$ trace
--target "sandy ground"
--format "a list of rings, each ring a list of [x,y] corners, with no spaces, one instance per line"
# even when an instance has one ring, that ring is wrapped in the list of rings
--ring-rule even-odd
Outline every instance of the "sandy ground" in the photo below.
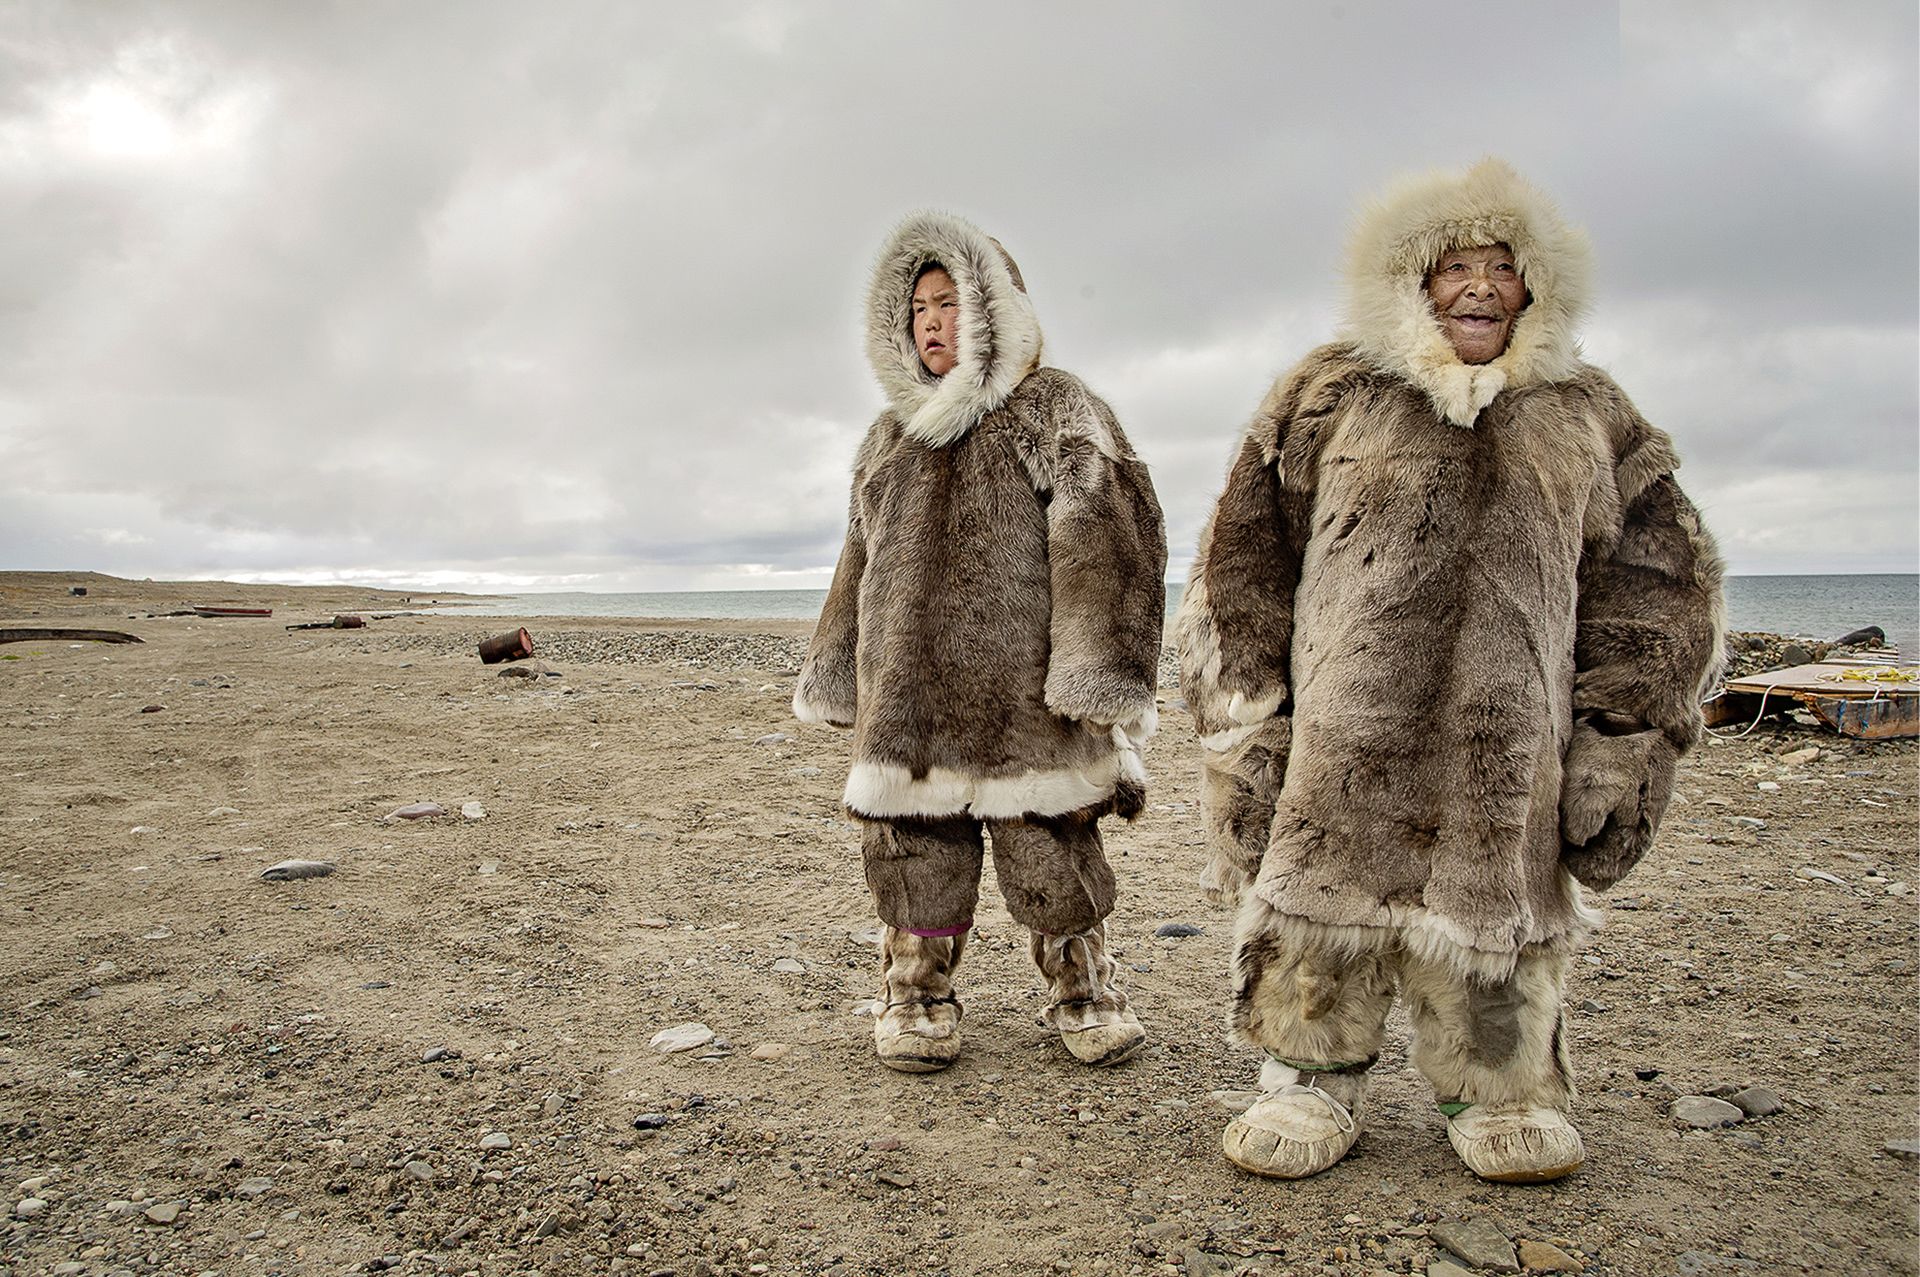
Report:
[[[1221,1031],[1231,919],[1200,902],[1194,747],[1175,690],[1147,759],[1157,781],[1148,815],[1108,837],[1123,889],[1111,932],[1154,1046],[1135,1063],[1100,1073],[1075,1065],[1035,1021],[1042,989],[989,878],[979,934],[962,968],[967,1058],[942,1076],[894,1075],[873,1062],[865,1017],[878,965],[854,832],[836,808],[847,740],[787,712],[803,624],[677,624],[526,618],[542,649],[523,678],[479,663],[474,644],[511,620],[401,617],[360,630],[287,632],[283,624],[405,604],[374,591],[115,583],[0,574],[0,625],[74,625],[134,631],[142,645],[0,644],[0,1184],[0,1273],[217,1273],[1426,1273],[1461,1220],[1519,1242],[1550,1242],[1591,1274],[1878,1273],[1916,1271],[1916,1164],[1893,1148],[1916,1135],[1916,749],[1772,727],[1694,753],[1656,852],[1612,897],[1608,928],[1576,964],[1569,1002],[1587,1169],[1554,1187],[1487,1186],[1458,1167],[1423,1082],[1404,1063],[1404,1017],[1377,1074],[1374,1124],[1346,1163],[1303,1184],[1240,1175],[1218,1155],[1224,1092],[1252,1085],[1255,1065]],[[1674,1097],[1753,1084],[1777,1091],[1785,1111],[1714,1131],[1685,1130],[1668,1112]],[[271,621],[145,617],[190,600],[275,605]],[[717,1040],[678,1055],[650,1048],[656,1032],[695,1021]],[[331,877],[269,883],[260,870],[290,857],[334,862]],[[449,816],[386,821],[397,807],[429,800]],[[1170,920],[1198,925],[1198,936],[1156,938]]]

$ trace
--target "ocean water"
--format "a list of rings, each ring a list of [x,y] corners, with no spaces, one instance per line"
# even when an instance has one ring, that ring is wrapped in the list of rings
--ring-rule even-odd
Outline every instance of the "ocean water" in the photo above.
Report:
[[[1861,627],[1878,624],[1907,657],[1920,653],[1920,574],[1856,574],[1852,575],[1762,575],[1729,577],[1726,587],[1729,628],[1829,640]],[[641,619],[814,619],[824,602],[825,590],[748,590],[732,591],[629,593],[562,592],[513,596],[470,605],[447,605],[436,610],[444,613],[496,617],[539,616],[615,617]],[[1167,585],[1168,619],[1178,603],[1183,584]]]

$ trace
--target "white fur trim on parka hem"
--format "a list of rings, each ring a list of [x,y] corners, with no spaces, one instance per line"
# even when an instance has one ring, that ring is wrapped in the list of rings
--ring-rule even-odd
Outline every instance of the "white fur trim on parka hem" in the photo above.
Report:
[[[1346,336],[1370,363],[1419,387],[1446,421],[1467,428],[1501,390],[1562,381],[1574,373],[1580,357],[1575,333],[1588,305],[1592,267],[1590,246],[1583,232],[1565,222],[1551,201],[1502,160],[1486,158],[1462,173],[1434,173],[1402,182],[1358,215],[1348,251]],[[1427,275],[1447,251],[1505,243],[1512,251],[1531,299],[1514,322],[1505,351],[1488,363],[1468,366],[1458,358],[1425,292]]]
[[[875,376],[908,437],[939,448],[961,437],[985,415],[1001,406],[1025,377],[1040,364],[1043,342],[1041,329],[1016,265],[998,242],[964,219],[934,211],[911,214],[892,233],[872,269],[867,300],[867,353]],[[940,264],[953,278],[961,301],[955,366],[944,376],[934,376],[920,360],[912,331],[912,293],[916,274],[927,264]]]
[[[1082,769],[1065,768],[1027,771],[1015,776],[975,776],[938,766],[916,781],[907,767],[878,762],[855,762],[843,793],[843,804],[855,815],[869,818],[942,817],[966,814],[981,819],[1017,819],[1028,815],[1061,816],[1109,801],[1122,780],[1144,788],[1147,778],[1137,746],[1120,726],[1112,729],[1116,751]]]

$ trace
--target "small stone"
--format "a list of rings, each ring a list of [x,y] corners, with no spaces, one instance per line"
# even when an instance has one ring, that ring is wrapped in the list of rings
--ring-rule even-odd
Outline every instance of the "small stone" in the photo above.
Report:
[[[433,1167],[427,1162],[420,1159],[412,1159],[405,1163],[402,1172],[412,1179],[423,1182],[431,1181],[434,1176]]]
[[[542,1104],[542,1112],[545,1117],[550,1118],[557,1116],[565,1109],[567,1102],[564,1096],[556,1092],[550,1092],[544,1098]]]
[[[535,1228],[534,1235],[536,1239],[551,1237],[558,1232],[560,1221],[558,1212],[548,1212]]]
[[[1447,1220],[1434,1224],[1430,1234],[1432,1240],[1444,1247],[1470,1267],[1504,1273],[1518,1273],[1519,1267],[1511,1241],[1490,1221],[1482,1216],[1466,1220]]]
[[[259,876],[264,881],[290,881],[328,876],[335,872],[336,867],[332,862],[292,859],[277,863],[262,870]]]
[[[756,738],[753,743],[757,746],[773,746],[783,744],[791,741],[795,738],[786,733],[777,731]]]
[[[273,1189],[274,1181],[270,1178],[262,1176],[245,1178],[237,1184],[233,1191],[235,1196],[250,1200],[260,1197]]]
[[[1785,1106],[1778,1094],[1766,1087],[1752,1086],[1735,1092],[1726,1098],[1748,1117],[1764,1117],[1776,1114],[1784,1110]]]
[[[421,1063],[435,1063],[460,1059],[462,1054],[456,1049],[442,1045],[427,1049],[421,1054]]]
[[[1912,894],[1913,889],[1910,884],[1903,881],[1897,881],[1888,885],[1885,889],[1885,894],[1899,897],[1903,897]]]
[[[1243,1261],[1239,1257],[1201,1250],[1196,1248],[1188,1251],[1185,1257],[1184,1270],[1186,1277],[1230,1277],[1238,1271]]]
[[[659,1031],[650,1040],[649,1045],[658,1052],[669,1054],[693,1050],[711,1043],[716,1036],[713,1030],[703,1023],[689,1022]]]
[[[672,1120],[670,1115],[666,1113],[655,1112],[640,1114],[632,1121],[633,1129],[645,1131],[656,1131],[664,1128]]]
[[[1189,937],[1203,934],[1203,928],[1194,924],[1182,922],[1170,922],[1159,925],[1155,930],[1156,937],[1177,938]]]
[[[782,1059],[789,1054],[792,1048],[789,1044],[778,1042],[765,1042],[754,1047],[750,1054],[751,1059],[767,1062],[773,1062]]]
[[[1744,816],[1734,816],[1728,818],[1731,823],[1756,831],[1767,828],[1767,822],[1760,818]]]
[[[482,876],[492,876],[497,874],[501,863],[496,859],[484,859],[477,864],[476,873]]]
[[[1796,871],[1796,875],[1805,879],[1843,886],[1847,885],[1844,879],[1826,871],[1810,867],[1802,867]]]
[[[487,816],[486,809],[479,801],[469,801],[461,804],[460,813],[465,820],[481,820]]]
[[[240,810],[227,806],[219,806],[206,813],[207,819],[214,819],[240,815]]]
[[[48,1209],[48,1201],[37,1197],[27,1197],[16,1203],[13,1212],[16,1218],[29,1219],[42,1215]]]
[[[492,1131],[483,1136],[479,1142],[480,1149],[484,1151],[506,1150],[512,1147],[513,1141],[509,1134],[499,1131]]]
[[[178,1202],[167,1202],[153,1205],[143,1210],[143,1217],[150,1223],[164,1226],[171,1225],[179,1218],[182,1208]]]
[[[809,779],[816,778],[822,774],[822,769],[812,766],[803,766],[792,769],[790,774],[798,778]]]
[[[864,1147],[870,1151],[886,1152],[899,1151],[903,1146],[902,1141],[896,1137],[884,1136],[866,1141]]]
[[[803,963],[790,957],[784,957],[773,961],[772,970],[779,973],[790,974],[804,974],[806,969]]]
[[[1790,765],[1801,765],[1820,759],[1822,751],[1816,746],[1808,746],[1779,756],[1781,762]]]
[[[18,1191],[28,1196],[37,1196],[42,1188],[51,1180],[52,1176],[48,1175],[41,1175],[20,1181],[17,1187]]]
[[[436,802],[421,802],[400,807],[389,813],[384,819],[389,822],[395,820],[419,820],[447,815],[445,808]]]
[[[876,1176],[877,1182],[897,1188],[905,1189],[914,1187],[916,1183],[915,1177],[909,1173],[888,1171],[883,1171]]]
[[[1739,1107],[1727,1101],[1700,1095],[1689,1095],[1674,1100],[1670,1106],[1670,1116],[1684,1125],[1696,1129],[1715,1129],[1732,1126],[1743,1120],[1745,1115]]]
[[[1608,1011],[1609,1007],[1605,1004],[1592,999],[1585,999],[1579,1005],[1578,1009],[1584,1013],[1591,1014],[1600,1014]]]
[[[1920,1159],[1920,1140],[1912,1139],[1901,1139],[1884,1142],[1883,1151],[1891,1155],[1908,1160]]]
[[[1549,1242],[1522,1239],[1517,1244],[1518,1258],[1522,1268],[1529,1272],[1555,1272],[1580,1273],[1585,1271],[1585,1264]]]
[[[1213,1102],[1220,1107],[1230,1112],[1242,1113],[1261,1098],[1261,1092],[1248,1090],[1224,1089],[1212,1091],[1210,1095]]]
[[[1756,789],[1762,792],[1778,792],[1781,788],[1778,782],[1770,781],[1761,781],[1756,784]]]
[[[1473,1277],[1471,1270],[1463,1267],[1449,1259],[1439,1258],[1431,1262],[1426,1269],[1426,1277]]]

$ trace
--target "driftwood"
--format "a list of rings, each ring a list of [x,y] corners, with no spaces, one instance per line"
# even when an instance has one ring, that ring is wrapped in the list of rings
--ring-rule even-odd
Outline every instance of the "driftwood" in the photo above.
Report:
[[[43,641],[88,641],[119,644],[142,643],[142,639],[134,635],[117,631],[85,629],[26,628],[0,628],[0,643]]]

